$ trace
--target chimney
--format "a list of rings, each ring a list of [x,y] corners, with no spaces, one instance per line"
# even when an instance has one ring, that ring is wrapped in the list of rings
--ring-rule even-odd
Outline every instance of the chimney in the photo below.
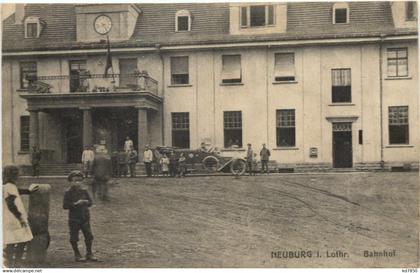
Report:
[[[25,4],[16,4],[15,7],[15,24],[22,24],[25,14]]]

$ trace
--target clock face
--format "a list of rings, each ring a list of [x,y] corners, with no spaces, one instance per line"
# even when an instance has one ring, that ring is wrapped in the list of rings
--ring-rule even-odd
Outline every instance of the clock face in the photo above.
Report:
[[[108,16],[104,15],[99,15],[95,20],[94,24],[94,28],[96,32],[102,35],[106,34],[110,31],[112,26],[112,22],[110,18]]]

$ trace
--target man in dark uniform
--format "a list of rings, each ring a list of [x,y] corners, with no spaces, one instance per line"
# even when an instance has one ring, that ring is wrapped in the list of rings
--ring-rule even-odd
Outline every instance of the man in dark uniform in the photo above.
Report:
[[[96,198],[96,192],[99,191],[99,198],[104,201],[108,201],[108,182],[111,177],[111,173],[112,169],[110,157],[104,153],[98,153],[95,157],[92,166],[92,171],[94,179],[92,185],[92,190],[94,198]]]

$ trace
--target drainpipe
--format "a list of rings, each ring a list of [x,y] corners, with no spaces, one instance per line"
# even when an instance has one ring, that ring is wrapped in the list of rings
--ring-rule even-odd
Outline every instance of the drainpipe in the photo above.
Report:
[[[162,133],[161,137],[162,145],[165,146],[165,135],[164,112],[165,92],[165,69],[163,56],[161,50],[161,46],[160,44],[156,44],[155,46],[157,54],[159,55],[161,61],[161,65],[162,69],[161,68],[162,73],[161,77],[162,81],[162,95],[163,101],[161,107],[161,129]]]
[[[386,36],[385,34],[381,34],[380,38],[379,51],[379,72],[380,86],[379,84],[380,92],[380,131],[381,151],[380,155],[381,159],[380,164],[382,170],[384,170],[384,163],[385,165],[384,158],[384,150],[383,129],[383,56],[383,42]]]

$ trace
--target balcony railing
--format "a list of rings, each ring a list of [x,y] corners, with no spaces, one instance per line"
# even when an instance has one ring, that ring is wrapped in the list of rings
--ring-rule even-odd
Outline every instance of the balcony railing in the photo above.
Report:
[[[158,82],[148,75],[147,71],[135,71],[131,74],[109,74],[105,76],[104,74],[90,74],[89,71],[80,71],[77,75],[45,76],[41,76],[26,78],[28,88],[23,91],[31,93],[36,93],[40,94],[47,93],[98,93],[121,92],[149,92],[158,95]],[[61,90],[69,90],[67,92]]]

